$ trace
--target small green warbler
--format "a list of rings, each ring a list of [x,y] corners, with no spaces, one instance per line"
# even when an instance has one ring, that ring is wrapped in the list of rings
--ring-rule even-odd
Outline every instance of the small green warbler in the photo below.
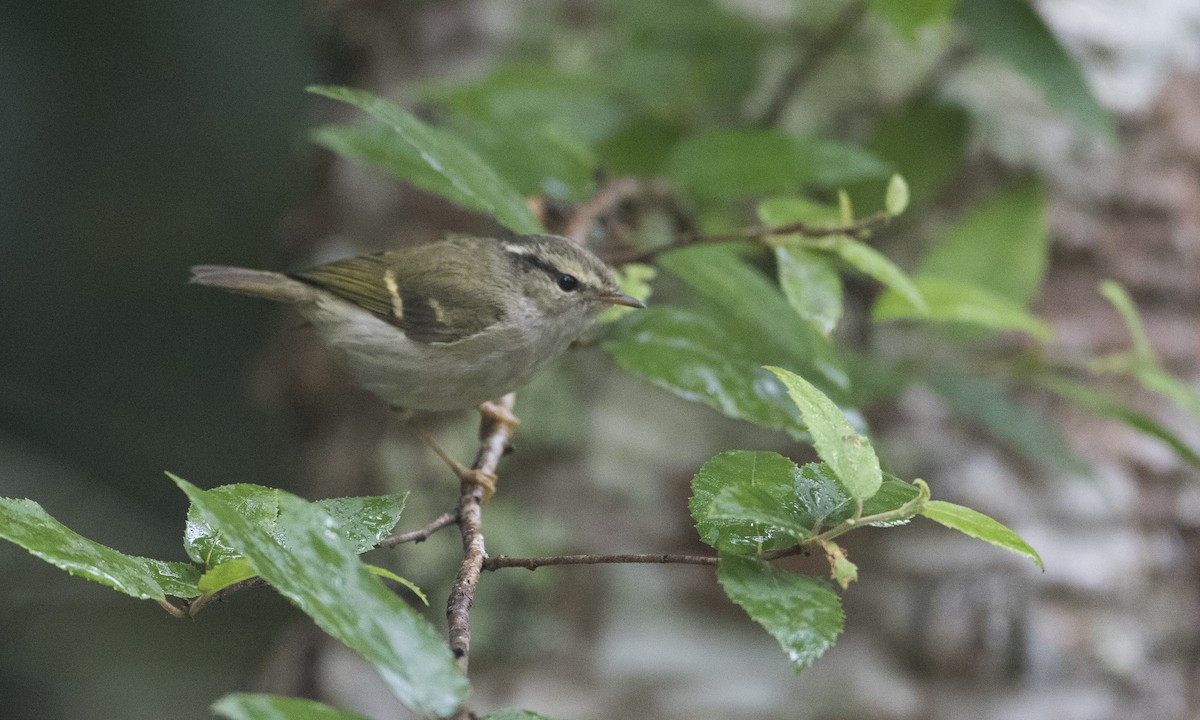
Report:
[[[620,292],[608,267],[588,250],[561,236],[524,235],[506,238],[456,237],[422,245],[341,260],[289,274],[233,267],[204,265],[193,267],[190,282],[291,304],[309,321],[333,355],[363,387],[404,412],[471,408],[520,388],[582,334],[606,305],[645,307],[641,301]]]

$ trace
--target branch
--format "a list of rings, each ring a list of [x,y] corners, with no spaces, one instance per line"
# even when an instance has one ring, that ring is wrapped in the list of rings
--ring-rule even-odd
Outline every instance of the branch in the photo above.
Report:
[[[457,522],[459,517],[458,508],[440,515],[424,526],[418,529],[401,533],[395,533],[381,540],[375,547],[390,548],[408,542],[420,543],[426,540],[436,532]]]
[[[499,400],[481,405],[480,450],[470,471],[462,474],[457,517],[462,538],[464,558],[447,602],[447,612],[449,645],[462,672],[467,672],[470,646],[469,613],[486,554],[482,529],[481,505],[490,484],[494,483],[498,464],[510,442],[518,421],[512,413],[516,395],[510,393]]]
[[[686,555],[678,554],[636,554],[594,555],[575,555],[551,556],[533,558],[514,558],[501,555],[486,559],[483,564],[483,570],[492,571],[504,568],[517,567],[535,571],[540,566],[607,564],[684,564],[710,566],[715,566],[719,560],[717,556]]]
[[[864,16],[866,8],[865,3],[853,2],[844,9],[829,28],[815,38],[806,51],[800,55],[784,76],[766,108],[754,124],[759,127],[770,127],[778,123],[791,101],[813,77],[823,61],[827,59],[839,45],[847,39]]]

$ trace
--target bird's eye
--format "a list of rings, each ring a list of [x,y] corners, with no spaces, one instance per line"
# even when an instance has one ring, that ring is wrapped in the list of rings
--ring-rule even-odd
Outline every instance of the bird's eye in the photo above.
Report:
[[[557,279],[557,284],[560,289],[565,292],[572,292],[578,289],[579,285],[579,281],[575,276],[568,274],[562,274]]]

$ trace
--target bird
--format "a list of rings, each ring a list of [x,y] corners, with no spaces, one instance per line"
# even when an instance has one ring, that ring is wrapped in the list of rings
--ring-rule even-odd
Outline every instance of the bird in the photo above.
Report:
[[[216,265],[192,266],[190,283],[289,304],[312,325],[323,345],[360,386],[381,398],[410,422],[424,411],[456,410],[479,406],[484,413],[502,414],[489,402],[522,387],[589,329],[600,312],[607,306],[645,307],[643,302],[620,291],[609,267],[589,250],[567,238],[548,234],[528,234],[505,237],[453,236],[434,242],[348,258],[289,273]],[[421,425],[414,423],[420,437],[461,476],[468,472],[446,455]],[[474,477],[492,492],[495,479]]]

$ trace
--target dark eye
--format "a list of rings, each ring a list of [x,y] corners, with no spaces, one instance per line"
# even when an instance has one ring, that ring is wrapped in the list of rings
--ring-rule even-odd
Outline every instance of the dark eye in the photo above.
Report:
[[[572,275],[568,274],[563,274],[557,277],[557,284],[559,288],[565,292],[572,292],[578,289],[579,285],[578,279]]]

